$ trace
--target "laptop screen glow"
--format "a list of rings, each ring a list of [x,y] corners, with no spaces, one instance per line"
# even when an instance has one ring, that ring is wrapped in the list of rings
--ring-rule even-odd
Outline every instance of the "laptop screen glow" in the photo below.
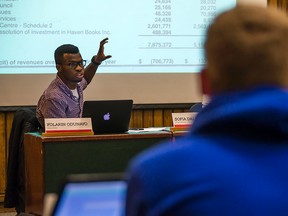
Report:
[[[66,184],[54,213],[55,216],[76,216],[83,215],[88,216],[92,215],[105,216],[117,216],[124,215],[125,197],[126,189],[126,185],[125,181],[119,181],[97,182],[87,182],[77,183],[73,182]]]

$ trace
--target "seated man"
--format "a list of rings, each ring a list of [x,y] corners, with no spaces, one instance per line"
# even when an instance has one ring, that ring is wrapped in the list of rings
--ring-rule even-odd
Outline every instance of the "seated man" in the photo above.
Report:
[[[228,216],[259,215],[288,215],[287,195],[288,191],[288,82],[288,20],[285,14],[270,8],[239,5],[235,8],[218,15],[208,30],[205,45],[205,51],[207,59],[207,70],[202,71],[202,77],[204,93],[208,93],[211,97],[210,101],[197,116],[189,133],[183,137],[177,137],[174,143],[165,143],[147,151],[132,160],[127,172],[128,186],[126,205],[126,215],[130,216],[149,215],[157,216],[162,215],[176,216],[197,215],[205,216],[214,215]]]
[[[57,76],[55,78],[44,92],[38,101],[36,113],[37,118],[43,129],[44,127],[44,118],[78,118],[82,116],[83,104],[83,91],[92,80],[99,65],[105,60],[111,57],[111,55],[104,55],[104,44],[108,42],[108,38],[104,38],[100,43],[100,46],[97,55],[93,56],[89,65],[84,69],[86,62],[82,57],[77,46],[69,44],[64,44],[56,49],[54,55],[57,71]]]

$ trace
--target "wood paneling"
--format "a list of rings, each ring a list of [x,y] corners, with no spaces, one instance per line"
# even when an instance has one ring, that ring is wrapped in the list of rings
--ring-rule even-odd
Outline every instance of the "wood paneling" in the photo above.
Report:
[[[159,109],[161,110],[154,110],[154,114],[153,118],[154,116],[153,122],[153,126],[156,127],[162,127],[163,125],[163,110]]]
[[[145,128],[154,126],[153,125],[153,118],[154,120],[153,115],[153,109],[147,109],[149,110],[144,110],[143,113],[143,119],[145,119],[145,121],[143,121],[143,127]]]
[[[5,115],[6,114],[2,113],[0,115],[0,195],[1,193],[3,194],[5,190],[6,180],[6,143],[5,136],[6,132],[5,121]],[[3,199],[3,197],[0,198]]]
[[[8,153],[8,140],[9,138],[12,125],[13,118],[14,116],[14,112],[0,112],[0,202],[4,201],[4,196],[6,184],[6,173],[7,169]]]
[[[268,6],[275,7],[282,9],[282,10],[287,12],[288,10],[288,0],[268,0]]]
[[[136,110],[134,111],[133,111],[131,116],[130,127],[133,128],[139,128],[143,127],[144,123],[143,122],[143,112],[140,110]]]

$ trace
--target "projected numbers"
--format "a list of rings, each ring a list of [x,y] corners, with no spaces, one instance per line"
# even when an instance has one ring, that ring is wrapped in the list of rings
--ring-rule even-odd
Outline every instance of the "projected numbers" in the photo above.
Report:
[[[148,24],[148,29],[170,29],[171,27],[171,25],[169,24]]]
[[[206,59],[201,56],[195,57],[195,54],[202,50],[204,46],[202,39],[204,30],[209,26],[209,22],[213,19],[216,13],[216,0],[199,0],[198,4],[186,5],[187,11],[183,11],[183,8],[174,0],[154,0],[154,4],[153,7],[149,7],[151,11],[146,10],[144,16],[147,17],[153,15],[153,22],[146,23],[146,29],[143,28],[143,34],[139,34],[139,44],[141,44],[139,48],[142,57],[138,59],[138,63],[146,66],[150,65],[175,66],[185,67],[193,66],[197,67],[206,63]],[[149,54],[148,54],[148,50],[155,50]],[[190,23],[185,23],[188,19]],[[159,56],[168,58],[158,58]],[[151,57],[151,59],[147,58],[147,56]],[[194,6],[193,10],[190,9]]]
[[[204,58],[199,58],[198,61],[199,64],[206,64],[206,58],[202,57]]]
[[[151,59],[150,61],[151,65],[156,65],[154,64],[158,65],[157,64],[163,65],[168,64],[173,64],[174,62],[174,60],[172,59]]]
[[[170,35],[172,34],[171,30],[172,24],[171,26],[172,20],[172,6],[171,1],[173,0],[155,0],[154,3],[154,23],[149,23],[147,24],[147,28],[152,30],[151,33],[153,35]]]
[[[202,18],[202,22],[206,24],[211,23],[211,22],[216,15],[217,7],[217,0],[200,0],[200,17]],[[200,26],[199,24],[195,27],[198,28],[204,28]],[[204,29],[207,28],[207,24],[206,26],[204,25],[205,26]]]
[[[172,47],[172,43],[170,42],[162,42],[164,43],[158,42],[148,42],[148,47],[151,48],[170,48]]]
[[[171,3],[171,0],[155,0],[155,3],[164,4]]]

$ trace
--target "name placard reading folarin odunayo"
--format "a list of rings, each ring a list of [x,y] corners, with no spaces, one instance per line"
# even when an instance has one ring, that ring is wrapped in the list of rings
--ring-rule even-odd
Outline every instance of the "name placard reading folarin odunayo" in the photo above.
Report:
[[[172,118],[174,127],[187,127],[191,126],[193,121],[194,121],[195,118],[198,113],[196,112],[187,112],[185,113],[172,113]]]
[[[93,132],[92,127],[91,118],[47,118],[44,120],[45,124],[45,133],[57,133],[74,132],[79,133],[77,132],[82,132],[86,133]]]

